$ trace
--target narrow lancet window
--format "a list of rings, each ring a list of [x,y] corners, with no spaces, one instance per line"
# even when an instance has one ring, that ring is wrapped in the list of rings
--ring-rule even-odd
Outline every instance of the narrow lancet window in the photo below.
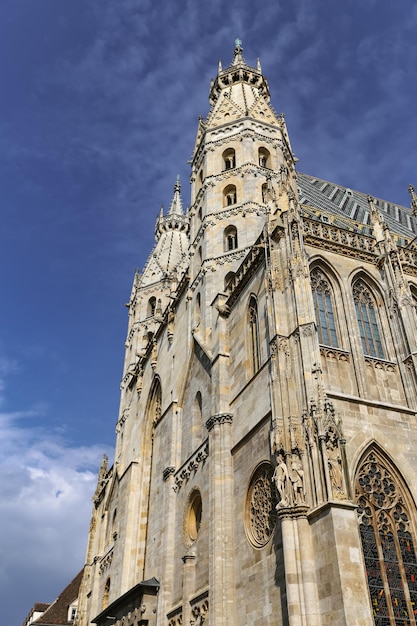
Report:
[[[316,321],[319,338],[319,343],[328,346],[338,347],[338,342],[334,312],[334,301],[333,292],[329,282],[323,272],[320,269],[316,268],[311,271],[311,281]]]
[[[384,353],[377,315],[377,306],[374,297],[366,284],[363,280],[359,280],[354,284],[353,291],[353,296],[355,304],[356,313],[363,350],[365,355],[371,356],[379,358],[384,358]]]

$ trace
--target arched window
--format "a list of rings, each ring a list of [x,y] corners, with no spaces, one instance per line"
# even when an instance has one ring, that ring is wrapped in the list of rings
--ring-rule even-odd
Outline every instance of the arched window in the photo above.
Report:
[[[233,148],[229,148],[223,152],[223,169],[226,170],[232,169],[236,167],[235,151]]]
[[[153,316],[155,315],[156,303],[156,299],[155,297],[151,297],[148,302],[147,311],[147,315],[148,317]]]
[[[417,609],[417,566],[415,537],[411,521],[415,514],[410,512],[410,506],[407,502],[405,487],[390,464],[377,449],[372,449],[365,456],[359,466],[355,483],[355,494],[358,505],[361,538],[370,598],[376,626],[415,626]]]
[[[110,578],[107,578],[104,588],[102,600],[102,610],[106,609],[109,603],[110,585],[111,583]]]
[[[365,355],[371,356],[379,358],[384,358],[384,354],[377,316],[377,305],[374,297],[367,285],[361,278],[353,285],[353,295],[355,306],[357,319],[362,343],[362,347]]]
[[[230,251],[236,249],[238,246],[237,230],[235,226],[231,225],[225,229],[224,234],[224,251]]]
[[[334,312],[334,299],[332,290],[329,282],[323,272],[318,268],[314,268],[311,273],[312,292],[318,333],[319,337],[319,343],[329,346],[338,347],[338,343]]]
[[[258,371],[260,364],[259,336],[257,303],[256,298],[252,296],[249,302],[248,313],[249,337],[250,356],[252,371],[253,374]]]
[[[197,327],[200,323],[201,319],[201,297],[200,293],[197,293],[196,299],[195,316],[195,324]]]
[[[235,276],[235,272],[228,272],[225,277],[224,282],[224,287],[226,291],[229,288],[230,284],[234,278]]]
[[[193,408],[192,433],[193,437],[195,438],[201,435],[203,421],[202,410],[202,396],[199,390],[196,395],[194,401]]]
[[[258,149],[258,162],[260,166],[266,168],[270,168],[270,154],[269,152],[266,148],[262,147]]]
[[[237,198],[236,189],[235,185],[228,185],[224,190],[223,194],[224,200],[223,204],[225,205],[223,206],[228,206],[233,205],[237,203]]]

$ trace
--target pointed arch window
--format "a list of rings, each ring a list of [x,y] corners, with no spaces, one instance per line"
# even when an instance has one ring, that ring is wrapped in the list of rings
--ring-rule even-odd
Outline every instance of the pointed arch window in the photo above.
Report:
[[[201,435],[202,426],[203,422],[202,403],[202,395],[199,390],[196,394],[194,401],[192,414],[193,418],[191,429],[191,433],[195,439]]]
[[[195,327],[198,327],[201,321],[201,297],[200,293],[197,293],[196,298],[196,302],[194,314],[194,319]]]
[[[334,297],[332,288],[325,274],[318,268],[314,268],[311,273],[311,282],[316,321],[319,338],[319,343],[324,345],[336,347],[339,347],[334,311]]]
[[[365,457],[358,470],[355,485],[355,493],[357,502],[361,537],[369,591],[375,626],[415,626],[417,611],[417,572],[416,543],[411,520],[415,513],[411,514],[406,495],[406,489],[395,476],[395,472],[376,450],[371,450]]]
[[[254,374],[259,370],[260,364],[259,332],[258,311],[256,297],[251,297],[249,302],[248,313],[249,337],[250,356],[252,372]]]
[[[235,226],[231,225],[225,229],[224,234],[224,247],[225,251],[232,251],[238,247],[238,243],[237,230]]]
[[[162,417],[162,392],[161,383],[159,377],[155,376],[147,402],[146,415],[153,427],[156,427],[160,421]]]
[[[378,319],[377,310],[377,305],[374,297],[367,285],[361,278],[353,285],[353,295],[361,340],[364,354],[378,358],[384,358],[384,353]]]

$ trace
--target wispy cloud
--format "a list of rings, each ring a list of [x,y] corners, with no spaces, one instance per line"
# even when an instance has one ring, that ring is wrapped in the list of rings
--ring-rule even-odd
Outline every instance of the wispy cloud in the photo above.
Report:
[[[79,447],[64,440],[60,434],[48,432],[38,425],[31,428],[22,426],[22,421],[32,420],[36,423],[37,412],[0,413],[0,437],[2,444],[0,498],[0,517],[3,529],[0,535],[0,552],[2,556],[0,567],[0,585],[5,597],[12,597],[16,589],[20,588],[19,603],[23,611],[28,611],[35,601],[52,601],[51,593],[57,595],[60,591],[83,565],[86,545],[89,518],[91,513],[91,497],[94,491],[97,471],[103,452],[110,452],[103,445]]]

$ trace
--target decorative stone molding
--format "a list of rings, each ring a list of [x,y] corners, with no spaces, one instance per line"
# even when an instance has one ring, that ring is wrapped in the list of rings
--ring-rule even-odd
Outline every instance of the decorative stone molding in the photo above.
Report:
[[[320,355],[329,360],[334,360],[341,361],[350,362],[350,352],[333,347],[323,346],[325,345],[320,345]]]
[[[168,479],[171,475],[175,474],[175,467],[173,466],[167,466],[163,471],[163,480],[165,481],[169,480]]]
[[[315,324],[313,323],[307,323],[309,324],[304,324],[300,326],[301,335],[304,337],[311,337],[314,335],[315,331]]]
[[[175,474],[175,480],[174,491],[178,492],[181,488],[184,482],[188,481],[191,475],[196,473],[200,466],[200,465],[204,463],[209,454],[209,445],[207,439],[183,466],[181,466]]]
[[[100,560],[99,565],[99,574],[101,575],[110,567],[113,560],[114,554],[113,545],[107,552]]]
[[[233,419],[233,415],[231,414],[226,413],[222,413],[210,417],[206,422],[206,427],[209,432],[217,425],[222,425],[226,423],[232,423]]]
[[[293,518],[291,519],[307,518],[310,508],[305,504],[298,504],[295,506],[282,506],[277,509],[277,514],[280,519],[286,519]]]
[[[370,367],[374,369],[380,369],[388,372],[392,372],[396,370],[396,363],[370,356],[365,355],[365,363]]]
[[[191,607],[191,615],[190,626],[201,626],[208,621],[209,617],[209,608],[208,591],[206,591],[190,601]]]
[[[377,260],[377,255],[374,249],[375,240],[373,237],[346,230],[333,225],[325,224],[321,222],[304,217],[303,219],[304,241],[306,244],[326,250],[332,251],[342,255],[376,264]]]
[[[118,421],[116,425],[116,433],[120,433],[128,417],[130,407],[125,407],[127,408],[124,408]]]
[[[182,626],[183,622],[182,615],[182,606],[180,606],[175,609],[167,614],[168,624],[168,626]]]

